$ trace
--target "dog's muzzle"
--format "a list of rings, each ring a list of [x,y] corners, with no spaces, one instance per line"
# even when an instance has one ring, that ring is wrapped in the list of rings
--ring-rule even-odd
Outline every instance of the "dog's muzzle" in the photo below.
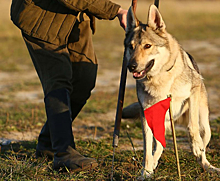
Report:
[[[137,62],[133,62],[128,65],[128,68],[131,73],[133,73],[133,78],[138,79],[142,79],[146,77],[148,72],[151,70],[154,65],[155,60],[154,59],[152,60],[146,65],[145,69],[144,69],[140,71],[136,71],[136,70],[138,66]]]

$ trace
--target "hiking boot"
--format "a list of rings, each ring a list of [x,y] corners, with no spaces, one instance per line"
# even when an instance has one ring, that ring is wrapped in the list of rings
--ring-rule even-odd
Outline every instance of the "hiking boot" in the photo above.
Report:
[[[49,150],[42,150],[36,149],[36,158],[46,157],[51,160],[53,160],[54,154],[54,152]]]
[[[65,168],[69,169],[72,171],[77,171],[90,170],[98,166],[98,164],[95,159],[91,158],[87,158],[83,156],[74,149],[72,147],[68,146],[66,153],[59,153],[54,156],[54,162],[53,169],[58,170],[56,169]]]
[[[38,138],[38,143],[36,149],[36,158],[43,157],[47,157],[47,158],[52,160],[54,156],[54,151],[52,150],[52,146],[51,142],[49,129],[48,122],[47,120],[41,131]]]

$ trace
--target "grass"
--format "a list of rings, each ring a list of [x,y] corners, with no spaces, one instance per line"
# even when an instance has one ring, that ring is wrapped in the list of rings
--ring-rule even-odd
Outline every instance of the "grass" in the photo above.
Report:
[[[36,128],[40,129],[43,125],[45,121],[46,118],[45,117],[44,105],[42,104],[37,105],[35,104],[25,104],[23,105],[15,105],[12,107],[4,109],[1,108],[0,111],[0,122],[1,126],[0,131],[17,131],[24,132],[28,130],[31,130]],[[13,110],[13,111],[10,110],[14,109]]]
[[[117,101],[118,91],[118,86],[115,90],[110,92],[102,91],[95,91],[73,124],[73,129],[76,140],[77,150],[84,155],[95,158],[98,162],[99,166],[93,170],[78,173],[68,172],[63,173],[52,170],[52,161],[45,158],[39,159],[35,159],[35,149],[37,142],[37,138],[30,141],[21,141],[5,145],[1,145],[0,158],[0,180],[101,180],[110,180],[113,150],[112,145],[112,136],[114,128],[114,119]],[[10,138],[12,132],[20,133],[24,134],[28,132],[33,133],[35,129],[39,132],[46,119],[43,101],[43,95],[40,84],[19,31],[9,20],[9,1],[0,0],[0,10],[5,16],[0,16],[0,88],[1,92],[0,97],[0,137],[5,137]],[[219,61],[220,53],[216,50],[220,49],[220,11],[219,13],[220,5],[219,1],[160,1],[160,9],[168,29],[183,45],[183,48],[190,52],[199,63],[210,98],[210,112],[213,118],[211,122],[212,134],[212,138],[207,150],[207,158],[215,166],[220,167],[220,122],[219,115],[220,103],[219,84],[220,80],[219,71],[220,65]],[[140,175],[141,165],[140,163],[143,156],[143,152],[141,148],[142,134],[140,121],[136,120],[122,120],[119,144],[119,148],[116,149],[114,167],[114,180],[135,180]],[[97,31],[93,38],[96,51],[99,62],[99,76],[107,69],[112,71],[120,70],[122,61],[124,32],[118,25],[118,19],[110,22],[102,20],[97,21]],[[177,134],[182,180],[220,180],[220,176],[215,173],[210,173],[204,172],[197,162],[189,148],[185,146],[187,134],[183,131],[178,131]],[[167,140],[167,146],[159,162],[159,164],[151,180],[177,180],[177,176],[175,158],[173,150],[172,138],[169,133],[166,138]],[[148,8],[151,2],[139,0],[137,10],[137,17],[144,22],[146,21]],[[135,88],[128,88],[126,90],[124,106],[136,101]],[[37,91],[36,97],[36,101],[20,98],[21,93],[26,94]],[[128,8],[131,2],[121,0],[116,1],[124,8]],[[127,132],[128,132],[135,146],[137,155],[133,151]],[[211,45],[214,49],[209,46],[201,47],[202,43]],[[137,158],[138,155],[140,162],[134,161],[133,157]],[[192,44],[199,45],[192,48]],[[129,130],[126,125],[130,126]]]
[[[35,159],[34,155],[35,151],[36,141],[30,142],[22,142],[8,146],[8,148],[4,147],[3,153],[1,159],[0,176],[6,180],[79,180],[110,180],[112,157],[112,150],[111,141],[108,139],[99,140],[99,141],[89,139],[77,140],[77,149],[86,156],[95,158],[98,162],[99,166],[93,170],[78,173],[68,172],[62,173],[52,170],[52,161],[48,160],[45,158],[39,159]],[[121,150],[120,147],[116,149],[114,167],[114,180],[134,180],[140,174],[141,166],[138,162],[132,159],[136,156],[133,151],[125,150]],[[181,171],[183,180],[219,180],[218,174],[204,172],[198,164],[195,159],[189,151],[181,150],[180,148],[179,152]],[[174,152],[168,149],[164,151],[164,152],[159,162],[159,164],[152,179],[150,180],[177,180],[176,166]],[[208,150],[207,157],[214,165],[219,166],[219,152],[216,148],[220,148],[218,142],[215,146],[215,142],[211,142],[210,148],[213,147],[215,148]],[[128,148],[132,147],[127,144],[129,143],[128,138],[122,136],[120,146],[126,144]],[[142,158],[142,151],[137,151],[138,157]],[[167,146],[172,148],[172,143]],[[127,143],[121,143],[125,139]],[[121,130],[123,134],[125,130]]]
[[[6,146],[2,146],[0,160],[0,178],[4,178],[4,180],[84,180],[110,180],[112,158],[113,150],[111,145],[112,143],[111,132],[110,130],[104,139],[90,139],[80,138],[79,132],[74,135],[77,139],[76,143],[78,151],[86,156],[95,158],[98,161],[99,165],[95,170],[78,173],[69,172],[63,173],[52,170],[52,161],[45,159],[47,158],[37,159],[35,157],[35,149],[37,140],[29,142],[25,141],[12,144]],[[132,150],[131,144],[127,135],[128,132],[132,140],[141,139],[142,136],[140,123],[136,121],[127,121],[123,120],[121,127],[121,131],[119,143],[119,148],[116,148],[114,168],[114,180],[134,180],[140,173],[141,167],[140,162],[134,161],[133,157],[137,158],[135,154]],[[179,154],[182,177],[183,180],[216,180],[220,179],[217,174],[204,172],[196,161],[195,158],[188,149],[179,149]],[[175,157],[174,155],[171,135],[167,135],[167,148],[164,152],[160,160],[152,180],[177,180]],[[7,129],[7,125],[13,125],[20,130],[27,131],[31,129],[30,125],[34,125],[36,129],[37,124],[32,120],[31,109],[39,110],[38,118],[42,118],[41,123],[44,121],[44,110],[43,106],[33,107],[35,105],[25,105],[14,109],[14,115],[10,116],[11,123],[5,124],[6,128],[2,123],[3,129]],[[220,119],[217,119],[211,122],[212,130],[212,138],[207,153],[207,157],[213,165],[220,167],[220,152],[219,154],[220,145],[219,141],[220,137]],[[93,114],[97,115],[97,110],[90,110],[89,108],[95,100],[99,101],[99,98],[91,96],[91,101],[88,102],[88,108],[84,109],[81,114],[90,114],[87,119],[91,119]],[[177,132],[177,138],[185,136],[185,133]],[[143,153],[141,150],[137,150],[138,157],[141,158]],[[112,94],[105,93],[105,96],[112,96]],[[19,120],[26,120],[26,123],[19,122]],[[178,141],[179,145],[186,144]],[[125,126],[129,123],[130,129]],[[112,131],[113,124],[109,127]],[[135,147],[139,146],[134,141]],[[25,114],[25,109],[29,114]],[[101,108],[97,107],[99,112]]]

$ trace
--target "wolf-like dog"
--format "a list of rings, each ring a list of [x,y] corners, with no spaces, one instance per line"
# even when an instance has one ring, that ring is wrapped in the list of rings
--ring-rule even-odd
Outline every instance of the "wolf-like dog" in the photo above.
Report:
[[[203,79],[199,71],[197,64],[189,54],[185,52],[175,39],[166,30],[166,26],[159,11],[155,5],[151,5],[149,11],[147,24],[141,23],[136,17],[131,6],[128,12],[127,18],[126,37],[124,42],[125,48],[125,57],[128,62],[128,68],[136,81],[137,94],[139,103],[132,104],[123,110],[123,116],[128,117],[135,113],[138,107],[140,107],[141,113],[140,113],[142,125],[144,149],[142,177],[150,177],[156,167],[157,167],[158,161],[163,151],[163,145],[153,137],[152,132],[148,125],[144,115],[144,110],[150,107],[156,103],[167,98],[167,95],[172,95],[172,103],[174,120],[180,120],[187,125],[190,141],[190,145],[193,153],[196,157],[198,161],[204,169],[209,170],[220,171],[220,169],[216,168],[210,164],[206,157],[205,153],[206,147],[210,140],[211,132],[209,122],[209,114],[207,97],[207,93],[203,81]],[[166,113],[165,120],[165,126],[170,121],[168,112]]]

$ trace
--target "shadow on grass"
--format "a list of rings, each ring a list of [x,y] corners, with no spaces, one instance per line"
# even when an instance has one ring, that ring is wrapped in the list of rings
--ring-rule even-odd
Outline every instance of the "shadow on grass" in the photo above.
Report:
[[[29,157],[33,155],[35,153],[36,145],[36,141],[21,141],[19,142],[18,142],[6,145],[1,145],[1,156],[5,154],[9,154],[24,155]]]

